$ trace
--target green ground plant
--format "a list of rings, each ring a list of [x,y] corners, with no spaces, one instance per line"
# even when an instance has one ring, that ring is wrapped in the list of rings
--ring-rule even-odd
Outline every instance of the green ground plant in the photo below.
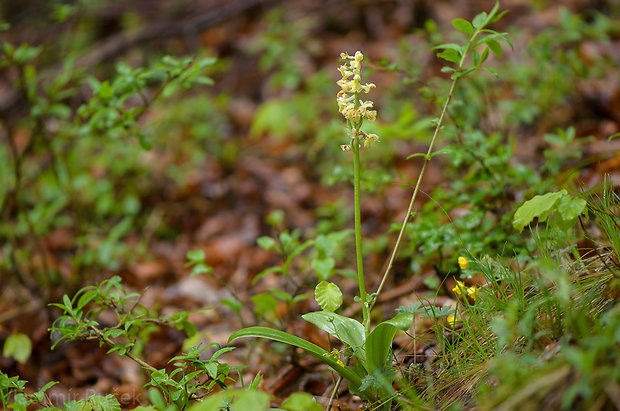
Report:
[[[343,52],[341,57],[346,63],[339,68],[343,78],[338,82],[342,90],[338,93],[339,110],[346,120],[350,142],[341,146],[344,151],[351,151],[353,156],[354,216],[357,280],[359,295],[355,300],[361,305],[362,322],[335,313],[342,303],[342,293],[336,284],[321,280],[315,290],[315,297],[323,311],[305,314],[303,318],[344,343],[346,364],[338,356],[300,338],[278,330],[264,327],[252,327],[240,330],[231,335],[230,341],[242,337],[259,337],[272,339],[301,348],[327,364],[343,378],[347,379],[351,391],[370,402],[378,401],[378,408],[390,410],[393,394],[391,382],[395,376],[388,370],[393,360],[391,351],[392,341],[398,329],[407,330],[412,326],[413,313],[402,313],[371,328],[371,313],[376,297],[381,293],[396,256],[414,205],[427,164],[435,154],[434,145],[442,125],[451,98],[458,80],[480,68],[485,69],[496,75],[494,69],[483,65],[491,53],[502,56],[499,40],[507,41],[505,33],[499,33],[489,29],[488,25],[500,19],[504,13],[499,13],[499,3],[488,13],[484,12],[478,15],[470,22],[463,19],[454,19],[453,26],[469,37],[464,44],[447,43],[436,46],[440,51],[437,56],[457,66],[445,67],[442,71],[450,74],[452,82],[426,154],[418,154],[425,159],[408,209],[385,272],[376,293],[371,296],[367,295],[363,265],[360,201],[361,195],[361,178],[360,151],[362,147],[368,148],[379,139],[378,135],[361,131],[364,120],[375,121],[377,113],[372,109],[373,102],[360,100],[361,92],[368,93],[375,85],[362,83],[361,68],[363,54],[358,51],[353,57]],[[353,358],[355,363],[348,366]],[[339,382],[334,391],[338,390]]]
[[[108,79],[102,80],[85,74],[69,55],[52,79],[40,66],[56,49],[24,44],[17,45],[4,41],[0,46],[0,68],[17,72],[14,82],[25,108],[16,115],[2,114],[2,129],[8,141],[0,150],[0,161],[3,165],[0,193],[0,236],[3,240],[2,270],[15,273],[20,284],[45,301],[59,296],[48,295],[59,288],[76,291],[85,279],[97,280],[102,271],[119,269],[119,262],[134,258],[144,246],[131,249],[122,241],[146,224],[142,200],[145,194],[137,187],[147,187],[147,168],[138,160],[141,152],[152,147],[141,121],[145,113],[159,100],[168,99],[180,88],[188,89],[213,83],[203,72],[215,62],[213,58],[161,56],[158,60],[144,66],[136,67],[120,62],[115,65]],[[75,237],[75,243],[61,255],[69,261],[70,273],[63,273],[51,264],[42,244],[56,232],[69,229]]]

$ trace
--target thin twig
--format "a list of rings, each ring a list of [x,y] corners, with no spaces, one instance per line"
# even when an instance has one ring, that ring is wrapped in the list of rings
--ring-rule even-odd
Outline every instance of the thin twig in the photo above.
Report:
[[[335,397],[343,380],[343,378],[344,377],[340,376],[337,381],[335,385],[331,395],[329,401],[327,408],[327,411],[331,411],[331,408],[335,399]]]
[[[440,129],[449,104],[451,100],[456,84],[459,78],[458,77],[453,79],[447,98],[445,102],[432,138],[420,172],[404,219],[386,269],[376,293],[375,298],[370,302],[369,311],[373,308],[385,284],[387,278],[390,272],[400,247],[401,242],[406,228],[407,223],[411,215],[413,208],[426,168],[431,157],[436,139]]]

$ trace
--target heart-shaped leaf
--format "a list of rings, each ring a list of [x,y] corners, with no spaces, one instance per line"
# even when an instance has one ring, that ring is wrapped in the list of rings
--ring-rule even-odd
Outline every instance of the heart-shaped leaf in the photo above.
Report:
[[[332,312],[339,308],[342,303],[342,293],[338,287],[338,286],[333,283],[325,281],[321,281],[315,288],[315,298],[320,307],[324,310]]]

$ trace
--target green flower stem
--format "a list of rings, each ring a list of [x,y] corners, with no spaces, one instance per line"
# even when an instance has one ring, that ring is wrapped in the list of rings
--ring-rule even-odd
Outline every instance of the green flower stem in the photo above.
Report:
[[[361,227],[360,184],[361,177],[360,164],[360,149],[359,128],[360,124],[356,124],[351,148],[354,154],[354,217],[355,239],[358,283],[360,294],[360,299],[362,304],[363,322],[367,334],[369,329],[369,308],[367,304],[367,296],[365,286],[363,263]]]
[[[443,120],[450,102],[457,82],[459,77],[453,79],[449,92],[438,121],[426,155],[413,192],[410,202],[395,244],[386,269],[376,293],[375,297],[369,306],[367,315],[373,308],[384,286],[398,252],[405,230],[408,221],[412,214],[413,206],[418,194],[419,188],[427,166],[432,154],[436,138],[443,123]]]

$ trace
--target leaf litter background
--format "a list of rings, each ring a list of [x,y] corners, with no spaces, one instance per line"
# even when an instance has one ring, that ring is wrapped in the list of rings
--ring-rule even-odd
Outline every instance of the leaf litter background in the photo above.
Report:
[[[252,325],[251,296],[272,288],[285,289],[282,276],[270,275],[253,285],[252,279],[265,268],[282,263],[280,257],[255,245],[258,237],[277,233],[265,220],[274,209],[284,211],[283,229],[313,231],[319,210],[340,209],[345,228],[350,226],[352,188],[346,184],[325,185],[326,166],[312,149],[316,136],[303,130],[303,112],[291,118],[275,111],[268,128],[257,123],[256,114],[263,102],[303,95],[310,86],[303,80],[324,67],[333,78],[332,96],[307,103],[326,106],[308,111],[320,113],[314,124],[338,117],[335,96],[339,52],[362,50],[373,64],[370,80],[378,85],[370,97],[376,101],[381,122],[382,91],[398,89],[401,78],[378,67],[377,62],[398,57],[398,40],[409,42],[419,63],[418,83],[402,87],[413,98],[425,80],[438,75],[442,64],[415,33],[431,18],[443,32],[450,31],[453,17],[470,18],[493,5],[487,1],[450,2],[446,1],[244,1],[223,2],[203,0],[175,2],[159,1],[111,2],[95,10],[102,27],[94,49],[123,32],[121,21],[131,13],[147,28],[186,25],[198,16],[215,16],[214,22],[186,35],[164,35],[119,49],[114,59],[136,62],[149,53],[183,54],[205,49],[225,62],[214,74],[215,86],[193,91],[188,95],[227,96],[218,100],[216,116],[184,116],[183,96],[171,104],[155,105],[143,120],[153,133],[165,134],[165,142],[138,158],[150,171],[139,198],[149,221],[140,232],[124,240],[134,250],[146,239],[147,251],[118,262],[118,269],[97,274],[99,280],[118,273],[130,289],[143,293],[141,303],[164,314],[210,307],[217,309],[191,315],[205,342],[225,345],[230,334],[242,326],[231,310],[219,303],[232,295],[219,283],[223,280],[242,302],[245,325]],[[9,279],[14,274],[3,270],[0,309],[0,339],[14,332],[26,333],[33,342],[33,355],[25,365],[8,358],[0,359],[2,372],[28,380],[34,389],[53,379],[62,382],[50,391],[56,398],[75,399],[96,393],[114,393],[127,409],[143,403],[145,376],[136,364],[87,342],[61,344],[51,352],[48,328],[57,314]],[[583,162],[571,165],[585,185],[596,185],[605,172],[617,184],[620,170],[620,140],[606,140],[620,129],[620,30],[607,41],[576,40],[575,48],[586,64],[602,56],[609,61],[608,72],[596,79],[577,82],[570,97],[539,117],[535,125],[511,128],[516,140],[516,160],[538,166],[547,147],[543,134],[573,125],[578,136],[595,136],[583,145]],[[261,387],[280,399],[297,390],[323,396],[333,382],[327,370],[305,355],[297,356],[260,342],[249,351],[245,343],[222,359],[233,365],[247,364],[246,382],[260,370],[265,376]],[[400,139],[387,147],[394,151],[388,163],[395,180],[381,193],[363,195],[364,236],[374,239],[403,217],[420,159],[405,161],[406,155],[427,150],[423,141]],[[505,0],[501,8],[510,10],[497,28],[504,31],[517,26],[514,52],[505,51],[507,61],[520,59],[529,40],[560,20],[560,6],[552,3]],[[285,36],[298,32],[297,45],[287,51],[298,77],[280,79],[287,87],[273,86],[279,67],[261,71],[260,54],[254,51],[275,17]],[[412,273],[407,262],[398,262],[392,281],[381,298],[379,307],[387,318],[398,305],[405,305],[431,293],[422,280],[435,274],[431,265]],[[165,328],[149,336],[145,360],[157,368],[166,367],[169,359],[181,351],[186,335],[177,329]],[[288,312],[284,302],[275,311],[286,330],[322,346],[329,345],[325,335],[303,321],[298,314],[317,309],[311,299]],[[6,19],[14,25],[8,35],[35,43],[53,32],[34,32],[25,25],[36,12],[36,0],[3,6]],[[69,257],[76,235],[70,228],[56,230],[44,239],[46,253],[61,272],[72,272]],[[190,277],[184,255],[195,249],[203,250],[219,281],[209,276]],[[569,11],[618,13],[612,2],[578,0],[561,2]],[[387,254],[374,252],[366,261],[369,290],[376,288]],[[426,194],[444,183],[440,157],[433,160],[422,187]],[[195,128],[207,119],[213,139],[201,140],[201,151],[192,152]],[[351,243],[347,243],[337,267],[354,268]],[[494,109],[490,101],[490,113],[481,123],[497,122],[513,114]],[[338,278],[348,303],[357,291],[353,281]],[[418,345],[414,350],[422,359],[433,347]],[[352,397],[342,397],[340,407],[354,407]],[[452,297],[439,295],[437,305],[450,305]],[[414,354],[407,337],[396,341]],[[3,79],[0,88],[6,96],[12,85]],[[425,115],[437,114],[437,108],[427,103]],[[336,147],[347,140],[343,132],[342,139],[328,143]],[[421,332],[428,324],[418,320],[415,325]],[[620,24],[617,14],[608,16]]]

